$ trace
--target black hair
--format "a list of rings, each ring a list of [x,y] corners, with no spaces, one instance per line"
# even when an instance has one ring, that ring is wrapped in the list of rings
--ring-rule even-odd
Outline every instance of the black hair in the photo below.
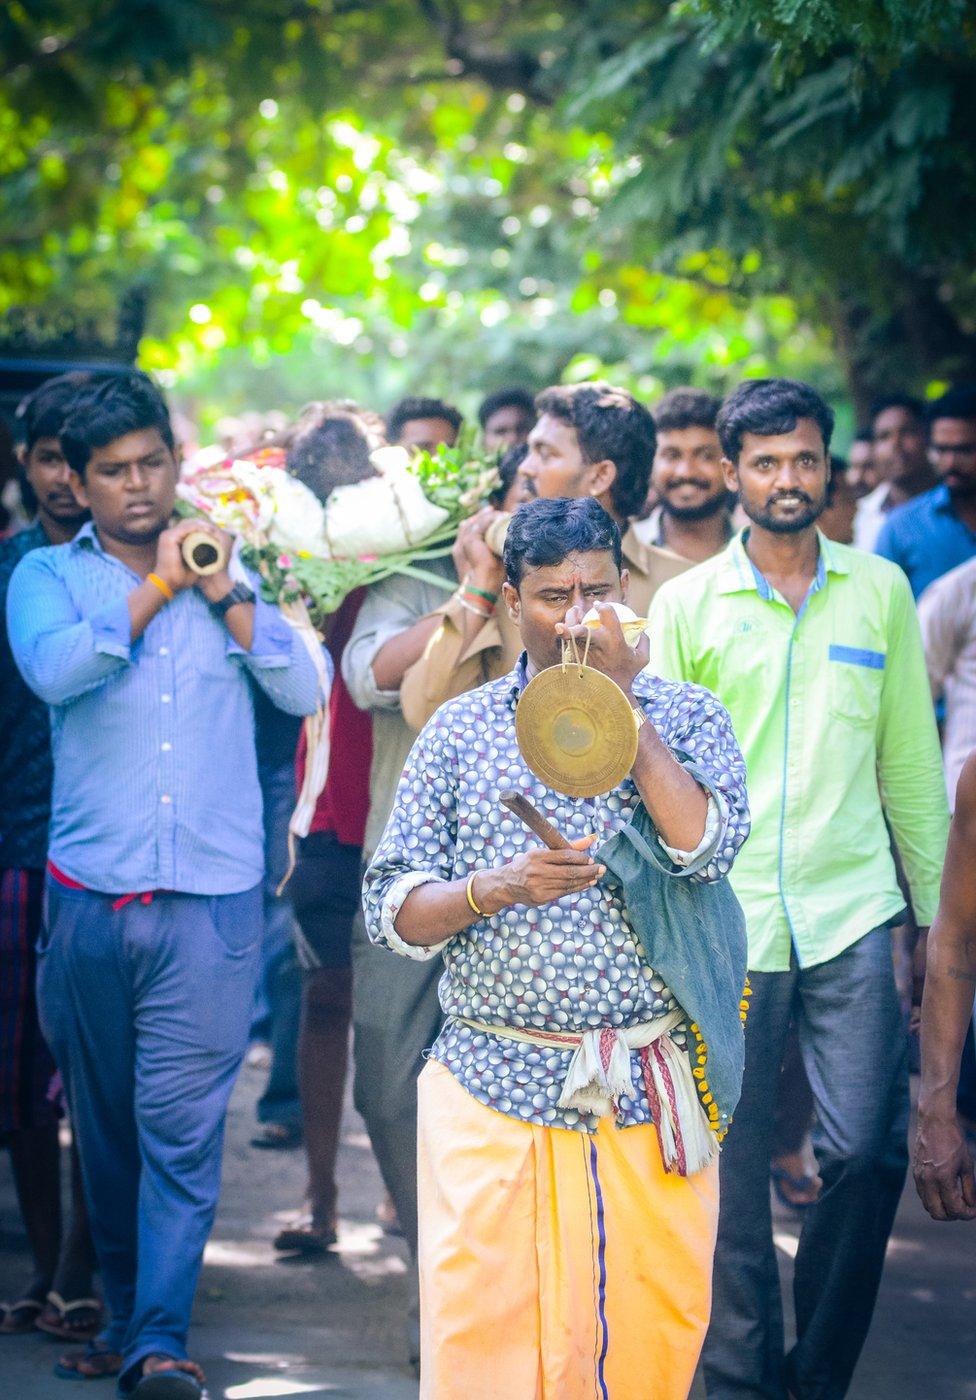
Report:
[[[527,568],[549,567],[558,564],[571,553],[604,551],[612,553],[618,573],[622,570],[621,536],[615,521],[594,497],[537,499],[523,504],[512,515],[505,542],[503,557],[507,581],[518,589]]]
[[[952,387],[928,405],[927,420],[929,427],[938,419],[953,419],[976,420],[976,384],[959,384]]]
[[[834,423],[834,412],[818,392],[804,382],[783,378],[761,378],[744,381],[726,397],[717,416],[716,427],[725,457],[734,464],[740,455],[744,433],[751,433],[761,436],[773,436],[793,431],[800,419],[809,418],[817,424],[821,434],[825,452],[829,450]]]
[[[481,428],[484,429],[488,421],[494,414],[502,409],[512,407],[522,410],[530,419],[535,420],[535,402],[532,393],[520,387],[514,386],[496,391],[487,395],[480,404],[477,415]]]
[[[925,406],[921,400],[904,392],[896,391],[879,398],[872,403],[869,413],[869,421],[871,428],[873,441],[873,426],[878,416],[885,411],[892,408],[901,408],[913,416],[922,425],[925,421],[926,414]]]
[[[679,387],[668,392],[652,409],[652,416],[658,433],[694,427],[714,430],[721,403],[719,398],[702,390],[690,387]]]
[[[527,443],[521,443],[508,448],[500,458],[497,469],[500,477],[500,485],[491,493],[490,502],[495,508],[500,508],[515,479],[519,468],[528,454],[529,449]]]
[[[830,453],[830,472],[828,478],[825,496],[825,509],[833,504],[838,480],[846,476],[849,466],[847,459],[836,453]]]
[[[75,371],[47,379],[18,405],[15,417],[22,426],[25,452],[29,453],[41,438],[59,438],[68,407],[84,387],[101,377],[97,372]]]
[[[404,398],[394,405],[387,416],[386,425],[388,439],[393,444],[397,443],[406,423],[420,419],[438,418],[447,421],[456,432],[460,430],[463,420],[462,414],[456,407],[438,398],[413,396]]]
[[[167,406],[160,390],[148,375],[138,370],[122,370],[97,376],[87,385],[82,387],[68,408],[60,433],[61,448],[71,468],[83,477],[94,448],[103,447],[126,434],[147,429],[156,429],[170,451],[174,450],[175,442]]]
[[[552,386],[536,396],[535,407],[539,415],[547,414],[569,424],[575,431],[584,461],[590,464],[610,459],[618,470],[610,493],[614,510],[623,519],[629,519],[640,512],[646,500],[656,444],[655,424],[650,412],[628,392],[602,381],[568,386]]]
[[[375,474],[370,458],[370,447],[365,426],[353,405],[335,405],[326,403],[315,405],[306,410],[292,436],[287,450],[286,469],[305,485],[324,503],[337,486],[357,483]]]

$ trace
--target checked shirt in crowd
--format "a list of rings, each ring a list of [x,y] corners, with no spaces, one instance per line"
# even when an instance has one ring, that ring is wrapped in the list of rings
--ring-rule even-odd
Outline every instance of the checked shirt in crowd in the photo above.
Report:
[[[575,1031],[642,1024],[677,1010],[673,995],[645,959],[628,920],[619,889],[605,882],[537,908],[509,907],[432,948],[409,946],[395,934],[394,919],[410,891],[427,882],[465,879],[471,872],[501,865],[538,844],[537,839],[500,805],[498,793],[512,787],[522,792],[569,841],[595,833],[599,847],[629,822],[641,799],[630,778],[612,793],[587,800],[550,792],[528,769],[515,742],[515,709],[526,682],[524,655],[512,673],[443,705],[421,733],[407,760],[391,817],[367,875],[364,897],[368,926],[381,928],[380,941],[414,959],[444,953],[446,967],[439,990],[447,1021],[431,1052],[477,1100],[510,1116],[538,1125],[595,1131],[599,1120],[592,1114],[556,1106],[573,1051],[549,1049],[475,1030],[456,1017],[522,1030]],[[744,767],[725,708],[705,689],[642,675],[632,685],[646,715],[677,758],[695,764],[713,783],[720,802],[712,803],[703,843],[687,859],[695,878],[708,882],[725,876],[749,829]],[[649,1123],[651,1116],[633,1052],[634,1095],[621,1098],[615,1107],[618,1125]],[[683,1045],[683,1030],[675,1029],[673,1039]]]

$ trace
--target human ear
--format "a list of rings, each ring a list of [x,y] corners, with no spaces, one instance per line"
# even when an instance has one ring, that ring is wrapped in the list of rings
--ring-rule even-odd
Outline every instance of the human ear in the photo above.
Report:
[[[521,612],[521,601],[518,591],[507,579],[502,586],[502,596],[510,618],[515,624],[519,624]]]
[[[611,459],[605,459],[593,464],[588,467],[588,494],[596,498],[609,494],[617,478],[618,472],[616,464]]]
[[[72,467],[69,471],[68,478],[69,486],[79,506],[85,509],[90,509],[90,504],[84,480]]]
[[[738,494],[739,490],[738,471],[737,464],[732,461],[723,455],[721,462],[721,466],[726,487],[728,491]]]

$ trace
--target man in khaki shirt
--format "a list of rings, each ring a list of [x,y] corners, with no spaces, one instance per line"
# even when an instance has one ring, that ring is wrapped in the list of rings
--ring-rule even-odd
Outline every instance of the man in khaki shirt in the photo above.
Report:
[[[547,388],[536,399],[538,419],[528,438],[529,450],[517,477],[518,499],[594,496],[609,513],[622,531],[624,562],[631,575],[627,602],[640,615],[645,616],[657,588],[689,567],[700,556],[686,557],[641,537],[630,522],[645,502],[656,445],[655,423],[647,409],[624,390],[600,382]],[[521,648],[518,631],[499,602],[504,573],[500,556],[505,516],[487,508],[461,526],[453,560],[462,586],[438,611],[441,619],[421,656],[405,673],[400,687],[400,704],[407,723],[418,731],[443,702],[510,671]]]

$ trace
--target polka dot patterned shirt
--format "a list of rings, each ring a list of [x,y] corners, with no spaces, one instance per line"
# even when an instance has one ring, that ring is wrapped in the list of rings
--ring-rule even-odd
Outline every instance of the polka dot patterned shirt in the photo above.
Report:
[[[644,957],[629,922],[619,888],[606,882],[538,908],[515,906],[478,921],[440,945],[424,949],[406,944],[395,935],[394,920],[409,891],[426,882],[465,879],[470,873],[503,864],[538,844],[537,838],[500,804],[499,793],[512,787],[522,792],[570,840],[596,832],[599,846],[626,824],[641,800],[630,778],[609,794],[586,800],[549,791],[526,767],[515,740],[514,711],[525,682],[525,657],[512,673],[442,705],[418,737],[406,763],[388,824],[365,878],[364,905],[370,938],[410,957],[444,956],[445,970],[439,986],[446,1023],[431,1052],[483,1104],[531,1123],[588,1131],[597,1128],[595,1116],[556,1106],[572,1053],[518,1042],[460,1024],[458,1017],[517,1028],[562,1032],[629,1026],[649,1021],[677,1008],[671,992]],[[701,846],[687,857],[696,880],[716,880],[726,874],[749,829],[744,765],[726,709],[705,688],[640,674],[632,688],[647,717],[680,762],[693,763],[711,782],[710,818]],[[622,1127],[651,1121],[634,1052],[632,1062],[634,1093],[617,1104],[617,1121]],[[683,1031],[671,1032],[680,1045]]]

